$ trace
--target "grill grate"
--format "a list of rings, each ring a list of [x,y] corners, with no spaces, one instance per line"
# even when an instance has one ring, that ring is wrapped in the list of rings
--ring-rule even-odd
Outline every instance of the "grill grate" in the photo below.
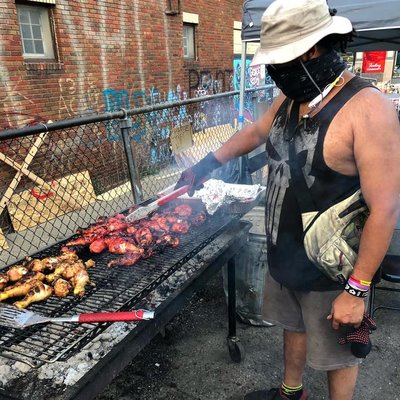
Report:
[[[96,262],[96,266],[90,270],[91,281],[95,283],[95,287],[88,286],[84,298],[69,296],[65,298],[50,297],[46,302],[36,303],[29,307],[33,311],[49,316],[73,315],[80,313],[102,311],[117,311],[132,308],[150,292],[197,253],[224,231],[234,217],[220,214],[207,219],[203,225],[194,227],[186,234],[180,236],[180,245],[175,248],[166,248],[162,253],[154,254],[150,258],[141,260],[133,266],[119,266],[112,268],[107,268],[107,262],[116,257],[108,253],[94,255],[85,250],[78,255],[84,260],[91,258]],[[66,360],[81,349],[109,326],[109,323],[95,324],[68,324],[53,323],[45,325],[37,325],[22,330],[0,327],[0,355],[9,358],[23,362],[35,368],[47,363]],[[64,241],[33,256],[39,258],[57,254]]]

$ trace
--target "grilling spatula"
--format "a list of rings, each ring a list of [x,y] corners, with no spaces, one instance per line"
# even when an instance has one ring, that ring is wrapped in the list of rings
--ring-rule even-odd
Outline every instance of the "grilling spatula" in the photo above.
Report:
[[[125,219],[129,222],[133,222],[147,217],[151,212],[155,210],[160,206],[165,204],[173,200],[186,193],[189,189],[189,185],[185,185],[181,187],[154,201],[145,206],[140,207],[129,214]]]
[[[50,322],[57,323],[63,322],[76,323],[97,323],[106,322],[129,321],[137,321],[153,319],[154,317],[154,311],[140,310],[117,312],[84,313],[72,316],[58,317],[47,317],[31,311],[23,309],[19,309],[14,306],[3,304],[0,307],[0,325],[15,328],[24,328],[32,325]]]

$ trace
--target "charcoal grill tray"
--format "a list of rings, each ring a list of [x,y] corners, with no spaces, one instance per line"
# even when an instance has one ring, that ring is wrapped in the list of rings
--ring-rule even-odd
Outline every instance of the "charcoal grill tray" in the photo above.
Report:
[[[192,227],[188,233],[180,236],[180,245],[175,248],[167,248],[161,253],[152,255],[150,258],[141,260],[133,266],[119,266],[112,268],[107,268],[107,262],[116,257],[108,253],[95,255],[85,250],[78,254],[84,260],[91,258],[96,262],[96,266],[90,270],[91,280],[97,285],[93,287],[87,286],[86,294],[82,299],[71,295],[64,298],[58,298],[53,296],[44,302],[32,304],[29,309],[47,316],[54,316],[71,315],[88,312],[125,310],[132,308],[144,297],[224,231],[227,227],[238,216],[230,216],[222,213],[208,218],[204,224],[196,227]],[[0,356],[23,362],[35,368],[47,363],[66,360],[76,353],[108,327],[111,323],[91,324],[70,324],[53,323],[44,325],[37,325],[24,329],[17,329],[0,327]],[[40,258],[59,254],[60,247],[65,244],[66,240],[43,251],[36,253],[31,257]]]

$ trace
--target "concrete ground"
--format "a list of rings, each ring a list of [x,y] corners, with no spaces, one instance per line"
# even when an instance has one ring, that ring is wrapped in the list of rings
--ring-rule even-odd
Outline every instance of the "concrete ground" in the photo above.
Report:
[[[282,346],[281,329],[276,327],[257,327],[238,323],[238,335],[246,353],[244,360],[239,363],[232,362],[226,347],[227,325],[227,311],[221,273],[206,285],[168,325],[164,337],[158,335],[135,359],[95,400],[240,400],[248,391],[280,385],[282,366],[281,350]],[[354,399],[373,400],[400,400],[400,312],[381,310],[374,315],[379,329],[371,335],[374,349],[363,363]],[[304,384],[311,393],[310,399],[315,400],[328,399],[325,377],[325,373],[307,369]],[[400,293],[378,291],[376,304],[389,303],[400,305]]]

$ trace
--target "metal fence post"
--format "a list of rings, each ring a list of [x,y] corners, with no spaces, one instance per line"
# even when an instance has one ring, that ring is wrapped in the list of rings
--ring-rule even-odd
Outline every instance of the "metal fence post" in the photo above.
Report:
[[[130,133],[132,125],[132,119],[127,117],[119,120],[119,126],[123,142],[128,168],[133,197],[135,203],[140,203],[143,199],[143,195],[138,172],[133,156],[131,142],[130,137]]]

